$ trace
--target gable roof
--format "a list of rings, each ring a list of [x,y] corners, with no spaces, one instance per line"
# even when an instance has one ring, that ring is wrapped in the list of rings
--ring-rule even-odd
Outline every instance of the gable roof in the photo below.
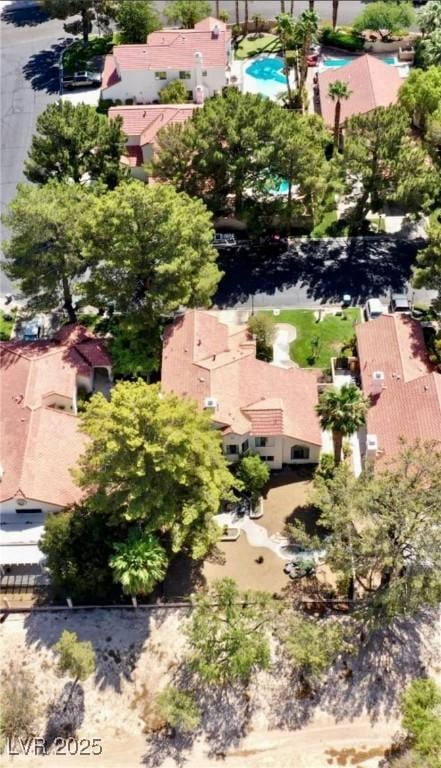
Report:
[[[380,106],[388,106],[396,102],[399,89],[403,81],[399,74],[397,67],[392,66],[369,54],[355,57],[353,61],[343,67],[332,69],[319,73],[318,77],[321,111],[324,122],[330,127],[334,126],[335,104],[328,94],[329,85],[337,81],[341,81],[347,84],[351,94],[348,99],[341,101],[341,112],[340,125],[344,124],[348,118],[358,114],[366,113]]]
[[[193,310],[187,312],[165,330],[162,361],[162,389],[193,400],[203,409],[206,397],[215,398],[217,402],[212,419],[223,428],[224,434],[232,433],[240,435],[248,434],[259,436],[284,436],[321,446],[321,431],[315,409],[317,401],[317,380],[313,373],[296,368],[284,369],[256,359],[255,354],[255,343],[244,326],[231,325],[223,322],[212,312]]]
[[[356,326],[357,343],[363,391],[372,399],[367,418],[367,432],[376,435],[381,453],[380,459],[393,457],[401,451],[400,436],[407,441],[441,439],[441,374],[435,371],[429,360],[420,324],[408,316],[395,313]],[[376,390],[373,380],[374,371],[380,371],[384,374],[383,387],[380,391]]]
[[[111,360],[102,341],[81,326],[65,326],[50,340],[31,342],[14,341],[0,343],[1,410],[2,437],[0,462],[4,471],[0,486],[0,501],[19,495],[42,502],[62,506],[78,501],[81,495],[80,489],[74,484],[69,469],[76,464],[86,438],[79,431],[77,417],[72,413],[46,406],[47,398],[55,394],[71,401],[76,390],[77,375],[90,375],[94,366],[111,366]]]
[[[111,107],[108,112],[109,119],[114,119],[119,116],[123,120],[122,129],[128,138],[138,138],[140,147],[150,144],[156,147],[156,137],[160,130],[171,125],[184,122],[191,117],[195,109],[199,109],[201,105],[189,104],[151,105],[142,105]],[[127,150],[129,158],[135,157],[135,162],[128,161],[130,165],[142,164],[142,153],[136,152],[137,147],[129,146]]]

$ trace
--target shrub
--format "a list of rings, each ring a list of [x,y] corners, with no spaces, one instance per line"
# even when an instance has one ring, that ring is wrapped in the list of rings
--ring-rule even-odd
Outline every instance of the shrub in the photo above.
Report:
[[[2,681],[0,703],[1,713],[0,732],[1,740],[12,739],[19,737],[24,739],[34,733],[35,720],[37,716],[35,682],[33,676],[22,667],[17,664],[11,664],[2,676]]]
[[[275,331],[274,327],[275,323],[273,316],[266,313],[258,313],[250,317],[248,323],[248,331],[256,337],[256,355],[259,360],[272,361],[272,346],[274,341]]]
[[[253,504],[257,502],[263,488],[268,481],[270,476],[270,471],[264,460],[258,455],[242,456],[237,466],[237,476],[243,486],[243,491],[250,496]]]
[[[157,697],[156,702],[158,715],[166,721],[169,726],[183,732],[191,732],[198,726],[201,718],[200,710],[191,694],[180,690],[172,686],[167,686]]]
[[[359,34],[354,31],[348,31],[341,29],[333,30],[331,26],[323,26],[321,34],[321,42],[326,45],[351,51],[359,51],[363,50],[364,44],[364,40]]]

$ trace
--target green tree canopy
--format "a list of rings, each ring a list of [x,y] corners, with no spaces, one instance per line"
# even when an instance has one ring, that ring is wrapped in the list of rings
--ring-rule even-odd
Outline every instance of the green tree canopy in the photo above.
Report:
[[[118,117],[110,122],[105,115],[99,114],[94,107],[84,104],[73,105],[70,101],[61,101],[48,105],[37,119],[37,132],[33,137],[25,167],[25,175],[30,181],[43,184],[51,180],[80,182],[84,179],[100,181],[111,190],[124,178],[128,178],[128,174],[119,161],[125,151],[126,137],[122,129],[122,118]]]
[[[355,385],[345,385],[338,389],[328,389],[321,394],[316,409],[323,429],[332,431],[334,446],[334,459],[336,464],[340,463],[342,449],[343,437],[353,435],[365,422],[369,403],[360,390]]]
[[[439,185],[438,175],[429,162],[425,151],[420,144],[411,134],[410,120],[404,108],[396,106],[378,108],[368,113],[355,116],[346,122],[345,140],[342,164],[346,175],[348,191],[356,203],[351,217],[353,229],[357,229],[365,219],[369,208],[375,211],[379,210],[384,201],[394,201],[402,203],[410,211],[418,211],[432,200],[436,189]]]
[[[156,706],[159,716],[165,719],[168,725],[182,732],[190,732],[195,730],[199,724],[201,717],[201,712],[191,693],[182,691],[175,687],[170,685],[161,691],[156,698]]]
[[[81,26],[84,42],[87,43],[93,20],[105,17],[113,17],[116,7],[115,0],[39,0],[42,7],[47,14],[51,17],[64,20],[72,16],[81,15]]]
[[[403,695],[401,703],[402,725],[411,738],[413,750],[420,756],[425,759],[427,768],[441,768],[441,689],[432,679],[416,679],[409,686]]]
[[[91,301],[99,306],[112,305],[115,311],[136,318],[146,328],[156,329],[161,317],[173,312],[183,305],[188,306],[208,305],[221,275],[215,263],[217,252],[212,245],[213,233],[211,218],[202,201],[193,199],[169,186],[160,184],[149,186],[137,181],[120,184],[115,190],[95,199],[82,223],[84,249],[88,261],[93,267],[85,290]]]
[[[365,30],[371,30],[379,33],[382,39],[386,39],[396,33],[411,26],[415,19],[415,14],[412,5],[408,2],[390,3],[382,1],[370,3],[358,17],[353,21],[353,27],[356,31],[361,33]]]
[[[194,607],[186,631],[191,651],[190,664],[207,684],[223,685],[238,681],[247,683],[253,670],[269,668],[270,660],[269,628],[274,620],[277,605],[268,593],[250,591],[241,593],[233,579],[225,578],[214,583],[209,593],[194,595]]]
[[[441,596],[441,482],[441,447],[438,443],[417,444],[403,448],[399,457],[389,466],[374,473],[368,471],[356,479],[346,464],[338,466],[331,477],[316,475],[312,502],[321,512],[320,522],[329,532],[326,542],[327,562],[333,570],[356,584],[358,591],[357,606],[359,615],[368,623],[386,624],[399,615],[411,615],[425,605],[437,605]],[[296,525],[293,535],[311,546],[317,546],[319,542],[301,534],[301,526]]]
[[[116,19],[120,33],[121,43],[127,44],[140,43],[145,43],[149,34],[154,31],[160,29],[160,21],[159,16],[152,3],[151,0],[123,0],[118,3],[116,15]]]
[[[82,224],[88,213],[94,206],[95,198],[92,191],[80,185],[51,182],[40,188],[26,184],[18,185],[18,192],[3,220],[11,232],[10,240],[3,244],[6,259],[5,270],[10,278],[20,282],[21,291],[29,300],[29,306],[49,310],[63,305],[71,322],[76,321],[73,293],[79,277],[83,275],[89,265],[83,256]]]
[[[114,529],[109,528],[106,516],[91,512],[85,505],[48,516],[40,544],[41,550],[45,554],[53,585],[64,597],[69,596],[75,601],[84,601],[92,597],[96,600],[109,599],[112,591],[112,572],[109,565],[109,560],[113,552],[113,545],[117,537]],[[122,531],[123,537],[126,531]]]
[[[104,515],[110,524],[118,526],[125,522],[138,521],[143,533],[159,534],[163,544],[174,553],[186,548],[194,558],[202,557],[218,535],[218,527],[212,519],[219,509],[222,499],[227,498],[233,481],[222,453],[219,434],[212,429],[210,417],[191,403],[170,394],[161,394],[157,385],[151,387],[140,380],[136,382],[120,382],[113,387],[110,402],[100,394],[94,395],[81,419],[83,429],[91,440],[80,462],[79,483],[91,496],[88,502],[93,510]]]
[[[174,80],[169,83],[160,90],[159,95],[160,104],[181,104],[188,101],[188,90],[183,80]]]
[[[252,503],[256,503],[263,489],[270,477],[270,471],[268,465],[258,454],[254,455],[248,455],[242,456],[237,466],[236,475],[242,486],[241,490],[251,497]]]
[[[335,620],[318,621],[297,613],[289,612],[281,629],[281,636],[285,650],[294,668],[298,670],[301,681],[305,684],[310,684],[319,680],[332,664],[338,654],[349,647],[345,640],[343,626]]]
[[[430,0],[430,2],[426,3],[423,7],[418,10],[417,17],[418,25],[425,36],[430,36],[435,31],[441,29],[441,0]]]
[[[399,102],[420,127],[424,130],[427,126],[428,120],[432,114],[439,110],[441,102],[441,69],[436,66],[431,66],[427,70],[413,69],[401,87],[399,94]]]
[[[76,633],[64,630],[54,648],[55,652],[58,653],[58,668],[60,672],[68,674],[75,679],[73,685],[69,699],[78,681],[84,681],[95,671],[96,661],[96,656],[91,641],[79,641]]]
[[[155,536],[151,533],[141,534],[134,529],[126,542],[115,544],[115,553],[110,559],[110,566],[114,573],[114,580],[121,584],[124,593],[130,595],[149,594],[158,582],[162,581],[166,573],[168,559],[165,551]]]
[[[190,29],[194,27],[196,23],[211,15],[212,11],[210,2],[207,0],[172,0],[165,6],[165,14],[169,22],[174,23],[179,23],[182,27]]]
[[[273,315],[265,312],[260,312],[250,316],[248,322],[248,331],[255,337],[256,343],[256,355],[259,360],[272,361],[273,355],[273,345],[275,337],[275,321]]]
[[[414,268],[413,285],[417,288],[426,288],[433,289],[438,291],[438,295],[434,305],[438,312],[441,313],[441,224],[434,223],[429,228],[428,234],[429,240],[428,246],[418,252],[416,267]]]

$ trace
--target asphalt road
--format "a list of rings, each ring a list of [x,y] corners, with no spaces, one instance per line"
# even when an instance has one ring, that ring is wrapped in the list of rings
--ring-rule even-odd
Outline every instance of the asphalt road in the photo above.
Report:
[[[318,240],[299,239],[287,252],[284,248],[264,246],[251,249],[241,247],[220,253],[219,266],[224,272],[215,300],[216,306],[236,308],[283,307],[310,308],[324,304],[341,303],[344,294],[350,294],[355,304],[363,304],[368,297],[380,296],[387,302],[390,291],[414,293],[415,302],[429,303],[435,292],[423,290],[413,292],[408,285],[408,281],[417,250],[423,245],[423,241],[413,241],[389,237],[370,238],[330,238]]]
[[[1,206],[3,211],[15,194],[17,183],[24,180],[23,167],[34,129],[37,117],[49,103],[54,101],[58,94],[58,69],[56,65],[63,42],[67,39],[63,29],[63,22],[58,20],[49,20],[31,3],[27,8],[15,9],[13,3],[3,8],[1,22],[1,145],[2,164],[1,183]],[[10,282],[0,270],[0,295],[10,290]],[[7,233],[2,226],[2,240],[7,238]]]

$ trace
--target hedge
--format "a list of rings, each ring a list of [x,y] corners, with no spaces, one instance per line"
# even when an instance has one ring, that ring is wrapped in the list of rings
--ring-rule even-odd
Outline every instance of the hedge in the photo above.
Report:
[[[321,42],[326,45],[351,51],[361,51],[364,47],[364,39],[355,32],[350,32],[340,29],[333,30],[331,26],[323,26],[321,33]]]

